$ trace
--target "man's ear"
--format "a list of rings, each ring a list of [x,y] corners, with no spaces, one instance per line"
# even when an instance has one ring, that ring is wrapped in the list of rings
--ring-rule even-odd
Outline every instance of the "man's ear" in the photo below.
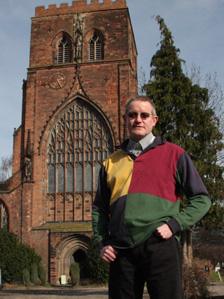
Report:
[[[155,127],[159,120],[158,116],[155,116],[154,119],[154,127]]]
[[[154,129],[159,120],[158,116],[157,116],[155,117],[154,118],[154,122],[153,127]]]

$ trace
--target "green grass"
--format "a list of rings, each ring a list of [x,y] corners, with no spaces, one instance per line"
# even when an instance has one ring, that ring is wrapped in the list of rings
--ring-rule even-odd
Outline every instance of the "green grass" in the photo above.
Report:
[[[211,282],[220,282],[220,278],[218,273],[214,271],[213,270],[210,274],[209,278]],[[223,282],[224,282],[224,278],[220,273]]]

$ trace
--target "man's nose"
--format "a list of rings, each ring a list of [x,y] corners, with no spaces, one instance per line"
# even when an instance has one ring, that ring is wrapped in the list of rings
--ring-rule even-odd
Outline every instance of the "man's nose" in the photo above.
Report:
[[[136,116],[135,121],[139,123],[140,122],[142,121],[141,115],[140,114],[136,114],[138,115]]]

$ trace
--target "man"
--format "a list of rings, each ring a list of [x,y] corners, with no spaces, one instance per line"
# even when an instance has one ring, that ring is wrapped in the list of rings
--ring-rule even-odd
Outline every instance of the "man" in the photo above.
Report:
[[[130,138],[121,145],[121,149],[117,151],[104,161],[99,176],[99,185],[93,207],[93,229],[95,238],[101,245],[100,255],[103,260],[110,263],[109,298],[114,299],[140,299],[143,295],[143,289],[146,281],[150,299],[182,299],[181,276],[181,269],[177,237],[179,232],[194,224],[205,215],[209,208],[211,203],[206,189],[190,158],[181,147],[165,141],[162,137],[156,137],[151,133],[158,120],[154,104],[150,98],[141,96],[130,100],[127,104],[125,116]],[[181,199],[184,195],[188,200],[188,204],[182,207]]]

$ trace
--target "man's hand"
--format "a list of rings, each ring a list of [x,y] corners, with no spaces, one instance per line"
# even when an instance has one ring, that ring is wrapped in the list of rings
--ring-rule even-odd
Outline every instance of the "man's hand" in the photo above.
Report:
[[[108,245],[106,246],[104,246],[101,250],[100,255],[103,260],[109,263],[114,261],[116,258],[117,253],[115,249],[112,246]]]
[[[167,224],[164,224],[160,226],[156,229],[157,234],[162,238],[164,239],[168,239],[172,237],[173,233],[170,228]]]

